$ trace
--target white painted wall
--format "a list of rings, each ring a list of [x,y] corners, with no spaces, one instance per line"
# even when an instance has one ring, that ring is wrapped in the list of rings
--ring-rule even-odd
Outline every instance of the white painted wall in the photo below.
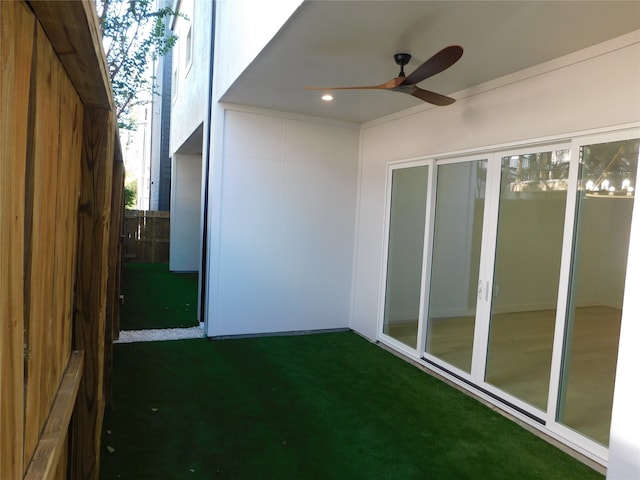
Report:
[[[640,389],[638,385],[638,367],[640,363],[640,324],[638,320],[640,316],[640,264],[640,209],[636,198],[631,228],[629,252],[618,355],[610,434],[609,457],[607,480],[626,480],[640,478],[640,408]]]
[[[172,186],[170,234],[170,244],[169,267],[170,271],[179,272],[192,272],[199,271],[200,255],[199,247],[200,243],[200,219],[202,158],[198,156],[176,154],[172,160]]]
[[[216,78],[214,94],[216,101],[223,94],[277,33],[287,20],[291,17],[303,0],[277,0],[273,1],[257,0],[218,0],[216,14],[216,35],[219,40],[216,44],[225,46],[216,52]]]
[[[208,336],[340,328],[348,326],[354,235],[358,145],[359,129],[351,125],[315,121],[299,117],[287,117],[273,112],[227,109],[224,113],[224,132],[222,136],[220,167],[220,195],[212,195],[212,218],[218,218],[219,222],[212,221],[210,227],[214,245],[211,249]]]
[[[177,17],[174,24],[173,31],[179,38],[177,44],[173,50],[173,70],[178,72],[172,75],[173,82],[172,86],[171,127],[169,151],[172,156],[204,120],[208,112],[209,82],[211,42],[211,16],[213,12],[213,2],[197,0],[180,0],[180,12],[185,14],[189,18]],[[189,28],[191,28],[192,42],[192,59],[190,63],[186,63],[186,39]]]
[[[376,337],[376,326],[379,313],[382,270],[386,163],[393,161],[499,145],[640,121],[640,30],[622,37],[454,95],[459,101],[445,108],[423,106],[363,125],[362,133],[359,191],[352,299],[351,328],[372,339]]]

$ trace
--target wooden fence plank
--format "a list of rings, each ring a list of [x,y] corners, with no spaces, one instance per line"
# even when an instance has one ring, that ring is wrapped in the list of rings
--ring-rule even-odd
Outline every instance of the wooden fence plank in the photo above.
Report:
[[[0,480],[20,480],[36,449],[48,444],[39,434],[50,425],[49,413],[70,355],[72,319],[76,328],[74,342],[86,345],[91,354],[91,376],[83,391],[77,433],[72,436],[73,452],[62,433],[44,463],[47,478],[97,478],[102,417],[104,410],[104,332],[108,273],[113,263],[107,263],[115,128],[114,109],[93,1],[10,1],[0,1],[0,203],[0,285],[0,402]],[[73,473],[67,469],[67,451],[76,455]],[[92,112],[88,122],[83,118],[85,110]],[[78,204],[85,218],[79,220]]]
[[[77,253],[78,252],[76,283],[76,310],[74,340],[75,350],[85,350],[85,367],[72,423],[71,454],[71,477],[82,479],[98,478],[99,468],[101,431],[104,412],[104,346],[108,269],[108,252],[114,149],[115,115],[109,110],[86,108],[84,114],[84,125],[82,155],[82,171]]]
[[[27,205],[31,204],[26,220],[31,222],[31,235],[27,242],[30,270],[25,272],[25,294],[28,300],[28,309],[25,321],[27,356],[26,366],[25,431],[25,462],[29,461],[34,451],[59,382],[55,375],[56,361],[51,355],[55,350],[53,334],[58,324],[54,316],[54,266],[55,224],[58,172],[60,81],[63,71],[45,34],[38,25],[36,29],[36,49],[35,94],[31,97],[35,105],[33,129],[33,163],[32,180],[33,184],[32,199],[27,198]]]
[[[2,249],[0,256],[0,308],[0,477],[4,480],[16,480],[22,478],[23,468],[23,444],[24,430],[23,421],[24,403],[23,390],[24,374],[23,365],[24,267],[24,227],[25,171],[29,94],[29,81],[31,73],[33,44],[34,16],[23,3],[0,2],[0,96],[2,103],[0,110],[0,229],[0,245]]]
[[[124,221],[124,256],[126,261],[136,263],[169,263],[170,223],[170,211],[152,211],[126,210]]]
[[[75,282],[76,252],[78,220],[78,205],[80,194],[81,159],[82,147],[82,129],[84,108],[78,95],[66,75],[62,80],[60,111],[60,120],[61,126],[59,156],[60,171],[65,173],[59,176],[59,212],[56,219],[56,255],[56,299],[58,308],[57,315],[62,325],[58,331],[59,337],[58,365],[63,368],[70,351],[73,317],[73,302]]]
[[[30,4],[55,48],[60,59],[65,69],[68,73],[85,106],[115,110],[110,89],[108,69],[104,55],[95,55],[102,51],[101,36],[94,5],[92,0],[42,1],[30,0]],[[101,81],[97,81],[96,77],[100,77]]]
[[[71,415],[73,410],[79,387],[83,368],[84,352],[73,352],[70,357],[46,423],[34,454],[25,475],[24,480],[51,480],[57,472],[57,468],[61,455],[64,450]]]
[[[120,283],[122,259],[122,227],[124,212],[124,190],[125,170],[118,138],[115,138],[115,156],[113,166],[113,189],[111,209],[111,223],[109,237],[109,250],[108,259],[109,263],[108,294],[106,317],[105,348],[104,375],[104,393],[107,406],[111,404],[113,353],[113,341],[119,337],[120,300]]]

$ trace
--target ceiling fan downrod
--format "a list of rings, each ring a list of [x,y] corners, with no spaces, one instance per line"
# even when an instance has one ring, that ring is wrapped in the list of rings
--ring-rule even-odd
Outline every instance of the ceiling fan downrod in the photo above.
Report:
[[[394,59],[397,65],[401,66],[401,70],[398,76],[398,77],[403,78],[406,76],[404,70],[404,66],[408,64],[411,58],[411,55],[407,53],[398,53],[394,54]]]

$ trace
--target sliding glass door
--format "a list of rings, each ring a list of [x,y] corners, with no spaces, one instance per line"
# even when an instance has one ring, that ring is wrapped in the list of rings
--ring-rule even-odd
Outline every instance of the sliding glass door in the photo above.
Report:
[[[472,157],[425,160],[417,164],[395,165],[389,170],[388,232],[383,316],[380,329],[382,339],[450,374],[457,379],[544,426],[549,431],[606,459],[632,213],[634,207],[640,140],[627,132],[586,137],[552,145],[486,153]]]
[[[428,332],[426,338],[426,352],[467,373],[471,373],[473,343],[476,319],[477,290],[479,274],[486,186],[487,159],[440,164],[436,169],[437,181],[432,248],[429,305]]]
[[[572,257],[572,268],[563,352],[562,372],[557,414],[557,421],[605,446],[609,444],[609,433],[615,374],[631,221],[636,186],[640,140],[636,139],[580,146],[581,160],[576,220]]]
[[[492,296],[486,362],[485,381],[518,399],[541,410],[546,411],[556,313],[569,169],[569,149],[558,149],[504,156],[500,159],[501,168]]]
[[[389,211],[389,223],[387,257],[387,268],[383,325],[383,333],[413,349],[417,348],[418,331],[421,300],[425,222],[429,172],[428,164],[414,167],[393,169],[391,175],[391,199]]]

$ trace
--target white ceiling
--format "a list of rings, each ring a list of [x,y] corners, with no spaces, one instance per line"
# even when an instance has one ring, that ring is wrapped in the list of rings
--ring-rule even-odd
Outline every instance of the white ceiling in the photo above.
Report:
[[[305,90],[303,86],[373,85],[382,83],[396,76],[400,70],[393,60],[393,53],[406,52],[414,56],[405,69],[407,74],[446,45],[458,44],[464,48],[463,57],[449,69],[419,84],[423,88],[447,95],[573,52],[640,28],[640,1],[354,1],[323,0],[304,2],[269,44],[222,97],[222,101],[360,123],[421,104],[420,100],[400,93],[381,91],[333,91],[334,101],[329,103],[320,100],[321,92]]]

